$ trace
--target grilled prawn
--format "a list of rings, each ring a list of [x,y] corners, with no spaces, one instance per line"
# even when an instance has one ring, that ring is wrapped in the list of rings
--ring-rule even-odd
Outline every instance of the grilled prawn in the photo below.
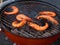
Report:
[[[32,22],[28,22],[28,25],[33,28],[39,31],[45,31],[49,26],[47,22],[44,26],[40,26]]]
[[[38,13],[41,15],[48,15],[54,17],[56,16],[56,13],[51,11],[43,11]]]
[[[37,19],[43,18],[48,20],[57,25],[58,23],[59,25],[58,21],[50,16],[46,15],[40,15],[42,16],[38,16]]]
[[[19,20],[19,21],[24,19],[28,21],[34,21],[32,19],[27,16],[23,14],[20,14],[16,16],[16,19]]]
[[[17,14],[19,11],[19,9],[15,6],[10,7],[12,8],[12,12],[6,12],[5,10],[4,14]]]
[[[18,23],[18,21],[16,21],[12,22],[12,26],[15,27],[20,28],[18,27],[22,27],[25,23],[26,25],[26,20],[22,20],[22,21]]]

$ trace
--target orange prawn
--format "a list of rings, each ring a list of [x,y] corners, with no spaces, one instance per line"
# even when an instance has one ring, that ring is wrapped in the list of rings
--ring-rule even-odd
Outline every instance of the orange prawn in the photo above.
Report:
[[[12,12],[6,12],[5,10],[4,14],[17,14],[19,11],[19,9],[15,6],[10,7],[12,8]]]
[[[26,20],[22,20],[22,21],[18,23],[18,21],[16,21],[12,22],[12,26],[15,27],[20,28],[18,27],[22,27],[25,23],[26,25]]]
[[[37,19],[43,18],[48,20],[55,24],[59,24],[58,21],[50,16],[46,15],[40,15],[42,16],[38,16]]]
[[[51,11],[43,11],[38,13],[41,15],[48,15],[54,17],[56,16],[56,13]]]
[[[32,19],[27,16],[23,14],[20,14],[16,16],[16,19],[19,20],[23,20],[24,19],[28,21],[34,21]]]
[[[44,31],[49,27],[47,22],[45,25],[46,26],[40,26],[32,22],[28,22],[28,25],[33,28],[39,31]]]

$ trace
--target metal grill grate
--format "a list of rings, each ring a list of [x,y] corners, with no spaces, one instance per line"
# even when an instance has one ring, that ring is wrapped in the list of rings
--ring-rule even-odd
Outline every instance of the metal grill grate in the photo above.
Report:
[[[11,23],[17,19],[15,17],[18,15],[7,15],[3,14],[4,10],[9,9],[6,7],[3,11],[1,16],[2,20],[1,20],[3,25],[5,26],[7,30],[14,34],[24,37],[31,38],[44,38],[52,36],[58,33],[60,33],[60,29],[59,31],[60,27],[60,25],[57,25],[57,26],[53,24],[51,25],[49,22],[50,27],[45,31],[43,32],[37,31],[29,27],[27,24],[22,27],[21,30],[19,27],[18,29],[11,26],[13,25],[10,24],[13,24]],[[28,2],[24,3],[24,2],[19,3],[21,2],[16,2],[9,5],[10,6],[14,5],[18,7],[20,11],[19,14],[22,13],[30,17],[31,18],[37,23],[38,21],[36,21],[36,19],[34,17],[39,14],[37,13],[40,11],[45,11],[45,10],[57,12],[57,10],[52,7],[41,2],[37,3],[39,2],[32,2],[26,3]],[[60,19],[58,17],[59,14],[55,17],[59,22]],[[28,27],[28,31],[27,29]],[[56,18],[56,17],[57,17],[58,18]],[[39,24],[40,23],[38,23],[38,24]]]

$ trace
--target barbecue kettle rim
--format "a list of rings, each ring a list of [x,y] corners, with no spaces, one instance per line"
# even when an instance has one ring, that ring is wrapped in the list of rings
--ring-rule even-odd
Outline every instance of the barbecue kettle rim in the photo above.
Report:
[[[7,1],[0,3],[0,12],[1,12],[3,8],[11,3],[16,2],[32,2],[32,1],[25,1],[21,0],[23,1],[19,0],[7,0]],[[33,1],[33,2],[41,2],[50,6],[54,8],[58,11],[60,12],[60,8],[59,8],[56,6],[50,3],[44,1],[40,1],[38,0],[36,1],[37,0]]]

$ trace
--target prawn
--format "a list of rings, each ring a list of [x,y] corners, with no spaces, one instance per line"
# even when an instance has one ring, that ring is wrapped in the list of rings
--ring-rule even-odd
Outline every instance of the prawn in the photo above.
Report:
[[[12,22],[12,26],[15,27],[20,28],[18,27],[22,27],[25,23],[26,25],[26,20],[22,20],[22,21],[18,23],[18,21],[16,21]]]
[[[40,15],[42,16],[38,16],[37,19],[43,18],[48,20],[55,24],[59,24],[58,21],[50,16],[46,15]]]
[[[41,15],[48,15],[52,17],[55,17],[56,15],[56,13],[55,12],[47,11],[43,11],[38,13]]]
[[[28,21],[34,21],[32,19],[27,16],[23,14],[20,14],[16,16],[16,19],[19,20],[19,21],[24,19]]]
[[[17,14],[19,11],[19,9],[15,6],[10,7],[12,8],[12,12],[6,12],[5,10],[4,14]]]
[[[33,28],[39,31],[45,31],[49,26],[47,22],[45,25],[46,26],[40,26],[32,22],[28,22],[28,25]]]

